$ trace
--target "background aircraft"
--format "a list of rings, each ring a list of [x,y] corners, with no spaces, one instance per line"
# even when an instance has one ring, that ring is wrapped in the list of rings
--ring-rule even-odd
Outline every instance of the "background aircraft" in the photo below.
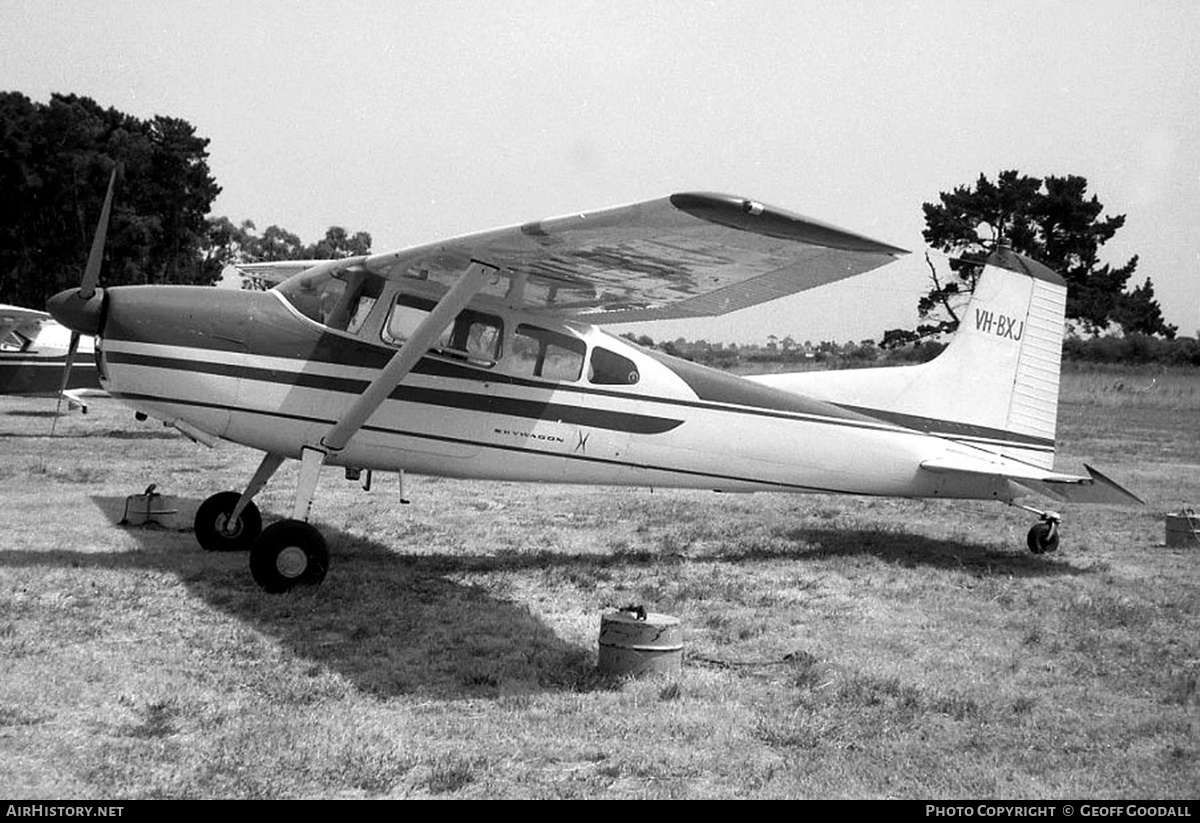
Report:
[[[0,304],[0,395],[53,396],[61,392],[71,405],[87,410],[84,395],[103,394],[93,356],[93,339],[89,336],[79,338],[77,358],[65,384],[67,359],[70,348],[71,331],[57,322],[46,312],[20,307]]]
[[[727,195],[687,193],[615,208],[537,221],[394,252],[322,262],[263,293],[176,286],[97,288],[99,265],[90,261],[81,285],[49,300],[49,312],[77,334],[98,334],[102,382],[114,398],[201,438],[225,438],[265,454],[245,490],[217,493],[201,504],[195,522],[197,539],[207,549],[250,549],[251,574],[269,592],[322,581],[330,560],[324,537],[307,521],[322,466],[511,480],[996,500],[1011,504],[1032,492],[1067,501],[1129,503],[1138,499],[1090,468],[1083,477],[1052,469],[1066,283],[1046,267],[1002,249],[990,258],[955,338],[941,356],[925,366],[748,380],[641,349],[604,332],[597,323],[719,315],[869,271],[905,253],[903,249],[763,204]],[[291,516],[264,528],[253,499],[287,458],[302,462]],[[1058,547],[1058,514],[1029,508],[1041,517],[1026,541],[1035,553]]]

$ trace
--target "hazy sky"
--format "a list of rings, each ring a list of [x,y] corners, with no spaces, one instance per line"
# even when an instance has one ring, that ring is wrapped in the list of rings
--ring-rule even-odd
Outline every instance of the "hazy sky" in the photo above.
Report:
[[[871,275],[713,322],[651,329],[652,335],[764,341],[768,334],[815,340],[877,338],[885,327],[912,325],[924,276],[921,204],[956,186],[1012,167],[1031,175],[1082,174],[1111,214],[1127,214],[1126,227],[1103,249],[1103,261],[1119,265],[1139,254],[1138,282],[1150,276],[1168,320],[1189,335],[1200,329],[1200,78],[1200,5],[1192,0],[1131,2],[696,2],[654,0],[435,2],[217,2],[0,0],[0,86],[44,103],[52,92],[77,93],[141,118],[159,114],[185,118],[210,140],[210,166],[223,190],[213,214],[283,226],[312,243],[331,225],[371,232],[377,252],[465,232],[690,190],[720,191],[751,197],[911,249],[916,253]]]

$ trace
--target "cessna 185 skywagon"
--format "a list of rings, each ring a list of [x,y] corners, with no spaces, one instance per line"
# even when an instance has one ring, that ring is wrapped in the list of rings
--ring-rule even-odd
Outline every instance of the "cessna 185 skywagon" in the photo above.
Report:
[[[83,284],[49,300],[50,313],[78,333],[96,335],[101,382],[114,398],[201,439],[225,438],[265,454],[244,491],[219,492],[201,504],[195,523],[197,539],[207,549],[249,549],[252,577],[269,592],[322,581],[330,561],[324,538],[307,520],[322,466],[502,480],[999,500],[1010,504],[1031,491],[1064,501],[1127,503],[1140,501],[1093,470],[1079,477],[1052,470],[1066,284],[1055,272],[1004,249],[991,257],[954,340],[941,356],[926,365],[745,379],[666,357],[605,333],[598,324],[723,314],[875,269],[904,250],[747,199],[713,194],[676,194],[662,199],[534,222],[398,251],[319,263],[264,293],[175,286],[96,287],[97,268],[86,271]],[[301,461],[291,517],[264,528],[253,498],[288,458]],[[1042,516],[1027,540],[1036,553],[1056,548],[1058,514],[1029,509]]]

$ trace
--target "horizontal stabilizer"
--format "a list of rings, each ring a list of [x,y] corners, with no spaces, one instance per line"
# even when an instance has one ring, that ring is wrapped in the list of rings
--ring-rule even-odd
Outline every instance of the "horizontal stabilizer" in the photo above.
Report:
[[[1132,493],[1090,466],[1084,465],[1089,474],[1088,478],[1057,475],[1042,481],[1030,481],[1013,478],[1019,484],[1048,497],[1070,503],[1121,505],[1145,505],[1144,501]]]
[[[987,477],[1006,480],[1032,492],[1061,502],[1087,504],[1143,505],[1144,501],[1090,466],[1084,464],[1089,476],[1061,474],[1002,459],[975,458],[966,455],[957,457],[943,457],[922,462],[921,469],[939,474],[955,474],[973,478]]]

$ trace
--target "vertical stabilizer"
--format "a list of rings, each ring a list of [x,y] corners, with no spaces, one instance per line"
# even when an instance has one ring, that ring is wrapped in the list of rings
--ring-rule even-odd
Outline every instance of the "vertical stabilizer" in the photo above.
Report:
[[[936,359],[918,366],[761,376],[756,381],[843,405],[877,417],[1001,454],[1044,468],[1053,468],[1062,342],[1065,318],[1066,282],[1052,270],[1005,247],[991,253],[950,344]]]

